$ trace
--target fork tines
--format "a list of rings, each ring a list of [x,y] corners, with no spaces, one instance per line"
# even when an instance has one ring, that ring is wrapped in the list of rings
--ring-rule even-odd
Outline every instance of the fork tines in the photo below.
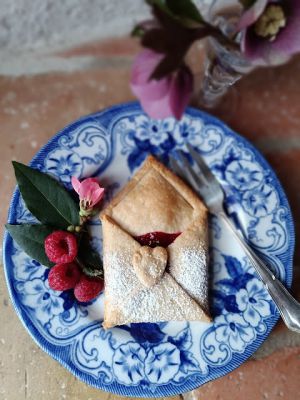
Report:
[[[211,179],[215,179],[215,178],[210,169],[205,162],[198,152],[188,143],[187,142],[186,146],[190,153],[193,159],[197,165],[199,169],[202,173],[204,177],[207,180]]]

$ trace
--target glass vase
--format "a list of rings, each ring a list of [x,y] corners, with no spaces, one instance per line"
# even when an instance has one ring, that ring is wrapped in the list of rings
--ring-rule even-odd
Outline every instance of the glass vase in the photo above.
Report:
[[[241,12],[240,6],[235,2],[222,2],[214,1],[211,5],[206,17],[209,22],[220,29],[225,37],[231,40],[222,42],[212,37],[208,38],[206,48],[206,56],[203,80],[202,81],[200,96],[200,104],[206,108],[212,108],[216,106],[227,91],[234,84],[245,74],[251,71],[253,68],[249,62],[244,58],[239,49],[239,38],[236,34],[235,28]]]

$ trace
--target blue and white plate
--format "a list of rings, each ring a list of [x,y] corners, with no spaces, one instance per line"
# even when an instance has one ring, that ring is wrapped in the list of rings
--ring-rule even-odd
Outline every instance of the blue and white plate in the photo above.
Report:
[[[176,322],[123,326],[105,331],[101,326],[103,314],[103,295],[93,303],[81,304],[74,301],[72,292],[56,292],[49,289],[47,277],[48,270],[32,259],[6,234],[4,241],[4,259],[7,282],[12,300],[18,314],[26,328],[41,348],[83,381],[100,389],[122,395],[148,397],[168,396],[192,390],[209,381],[226,374],[240,365],[255,351],[270,332],[279,315],[266,290],[232,236],[217,219],[212,219],[210,224],[211,240],[211,307],[214,318],[211,324],[192,322]],[[189,109],[180,123],[172,118],[160,121],[149,120],[136,102],[117,106],[83,118],[66,127],[48,142],[32,160],[31,166],[57,176],[69,189],[71,176],[83,177],[97,176],[108,189],[109,197],[114,195],[140,166],[148,153],[158,155],[166,162],[175,149],[185,150],[185,143],[189,142],[201,153],[226,190],[228,211],[244,231],[252,245],[273,267],[276,273],[289,288],[292,280],[292,257],[294,245],[294,228],[287,199],[272,169],[254,147],[214,117],[194,109]],[[9,223],[37,222],[24,206],[17,189],[12,198],[9,214]],[[91,225],[94,246],[101,251],[101,226],[97,219]]]

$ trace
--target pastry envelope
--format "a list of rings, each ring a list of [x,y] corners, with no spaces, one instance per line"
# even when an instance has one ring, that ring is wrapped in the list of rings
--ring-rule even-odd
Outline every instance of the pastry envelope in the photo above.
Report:
[[[210,321],[208,302],[208,261],[207,257],[208,243],[207,209],[191,189],[168,169],[150,155],[141,168],[101,214],[103,229],[103,258],[105,278],[105,305],[103,327],[108,328],[118,325],[141,322],[176,321],[189,320]],[[181,233],[167,248],[143,246],[136,240],[138,236],[153,232],[163,232],[168,234]]]

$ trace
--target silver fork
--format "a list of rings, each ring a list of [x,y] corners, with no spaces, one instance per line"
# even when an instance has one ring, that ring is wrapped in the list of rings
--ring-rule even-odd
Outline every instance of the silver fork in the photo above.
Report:
[[[174,158],[170,158],[170,164],[173,171],[187,181],[200,196],[203,200],[212,214],[222,219],[234,235],[264,284],[277,307],[287,327],[291,330],[300,333],[300,303],[296,301],[280,281],[276,277],[250,246],[242,235],[238,231],[227,215],[224,210],[224,193],[220,184],[198,152],[191,146],[187,143],[187,147],[199,171],[199,174],[192,168],[187,159],[180,150],[177,152],[180,162],[184,167],[183,169]]]

